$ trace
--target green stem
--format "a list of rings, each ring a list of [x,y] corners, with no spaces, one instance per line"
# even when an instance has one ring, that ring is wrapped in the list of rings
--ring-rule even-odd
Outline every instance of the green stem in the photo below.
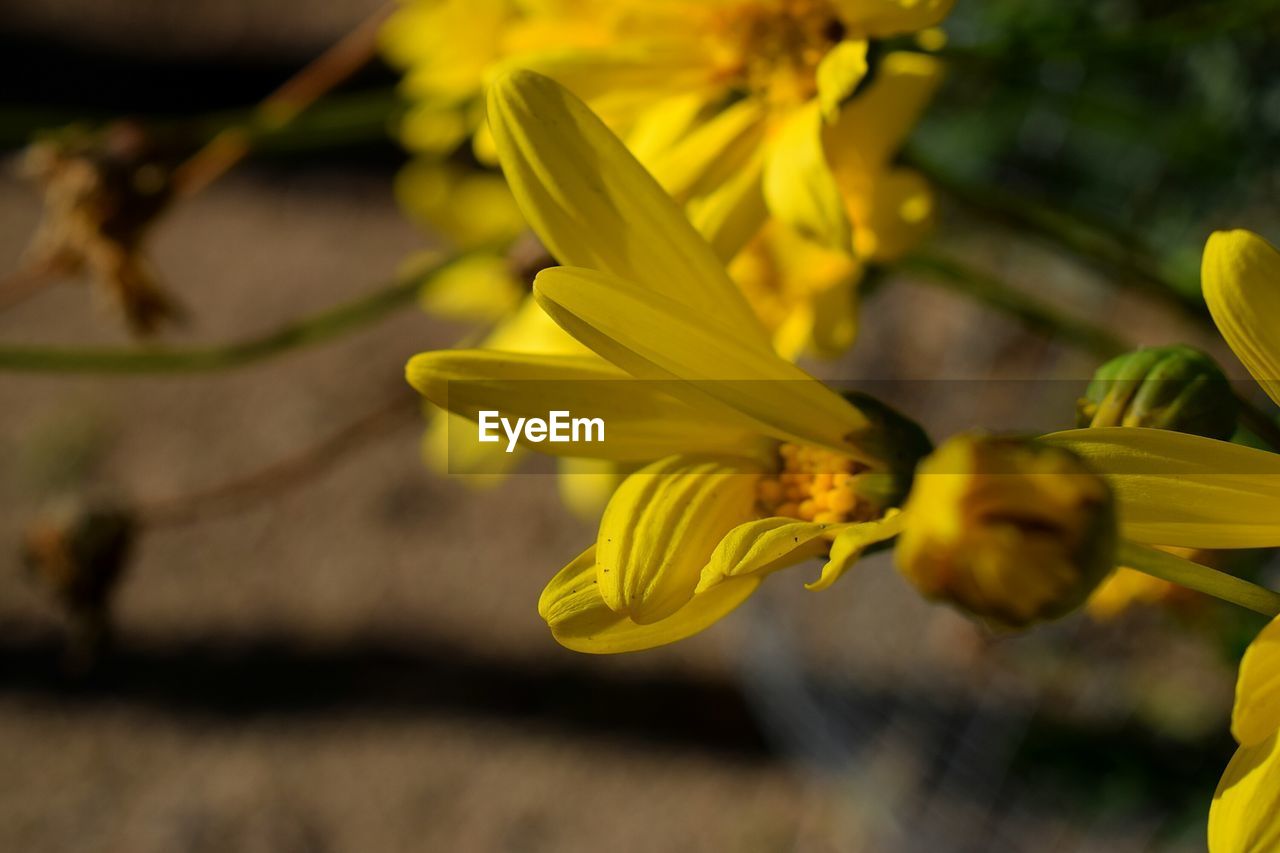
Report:
[[[895,269],[919,274],[949,289],[963,294],[1016,318],[1029,327],[1058,337],[1103,358],[1110,358],[1132,348],[1107,329],[1067,315],[1050,305],[1034,298],[991,275],[972,268],[952,258],[925,251],[917,251],[895,264]]]
[[[1280,593],[1225,573],[1156,549],[1130,542],[1121,542],[1117,560],[1118,564],[1214,597],[1269,617],[1280,615]]]
[[[440,261],[427,270],[400,280],[364,296],[289,323],[261,336],[238,342],[210,347],[177,349],[32,346],[20,345],[0,346],[0,371],[20,371],[64,373],[126,374],[204,372],[238,367],[293,350],[331,340],[347,332],[377,322],[413,300],[424,282],[467,255],[459,254]]]
[[[1135,237],[1117,235],[1117,229],[1100,223],[1089,222],[1076,215],[1005,192],[996,187],[967,183],[914,153],[906,159],[933,183],[957,201],[993,221],[1009,225],[1068,251],[1103,273],[1116,276],[1117,281],[1167,303],[1189,318],[1206,324],[1210,321],[1207,309],[1198,295],[1168,278],[1159,268],[1159,264]]]

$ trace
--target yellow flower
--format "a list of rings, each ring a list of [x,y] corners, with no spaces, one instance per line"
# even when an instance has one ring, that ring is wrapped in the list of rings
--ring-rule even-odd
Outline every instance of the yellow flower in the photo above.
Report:
[[[977,435],[954,436],[920,464],[904,513],[908,521],[894,553],[900,572],[927,598],[947,600],[992,626],[1015,628],[1062,616],[1079,606],[1114,565],[1116,540],[1114,507],[1107,484],[1070,452],[1031,440]]]
[[[566,265],[542,271],[533,285],[538,305],[595,356],[462,349],[420,354],[409,361],[407,378],[427,399],[464,418],[492,408],[511,418],[546,414],[548,407],[593,413],[607,422],[607,442],[534,446],[547,452],[649,464],[623,481],[606,507],[596,543],[556,575],[543,594],[539,609],[558,641],[575,650],[603,653],[637,650],[678,640],[704,629],[744,601],[767,573],[821,554],[830,557],[815,588],[832,584],[868,544],[893,536],[899,530],[892,492],[895,471],[883,411],[856,407],[781,357],[712,248],[683,216],[678,206],[590,110],[562,87],[542,75],[517,71],[490,88],[489,115],[503,168],[524,214],[553,256]]]
[[[941,62],[922,53],[891,52],[879,59],[868,80],[867,41],[931,28],[946,16],[954,0],[616,0],[612,3],[420,0],[408,3],[385,27],[384,52],[407,70],[403,89],[414,103],[401,128],[407,147],[440,156],[472,137],[480,161],[490,161],[494,145],[482,122],[479,98],[486,81],[511,68],[533,69],[561,83],[591,105],[678,201],[725,261],[731,259],[772,216],[798,235],[861,260],[892,261],[925,235],[933,220],[933,196],[920,176],[891,162],[941,80]],[[847,295],[843,288],[811,288],[787,283],[786,316],[768,321],[789,351],[798,348],[793,339]],[[849,330],[816,328],[815,350],[824,353],[853,336]],[[755,306],[769,319],[779,308],[774,299]]]
[[[1208,841],[1211,853],[1261,853],[1280,849],[1280,618],[1271,622],[1252,642],[1241,662],[1232,717],[1232,734],[1240,745],[1219,782],[1209,813]]]

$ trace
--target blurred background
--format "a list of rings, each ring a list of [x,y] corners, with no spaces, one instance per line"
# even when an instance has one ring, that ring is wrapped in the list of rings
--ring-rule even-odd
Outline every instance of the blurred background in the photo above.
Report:
[[[0,849],[32,851],[664,850],[819,851],[1075,851],[1200,850],[1210,794],[1233,749],[1227,726],[1236,661],[1261,619],[1192,597],[1141,604],[1107,618],[1083,613],[1025,635],[999,636],[914,595],[881,553],[821,596],[780,578],[719,627],[673,647],[608,659],[577,655],[555,645],[534,607],[545,581],[595,534],[561,507],[549,465],[533,465],[498,488],[481,491],[428,473],[420,461],[421,415],[401,375],[409,355],[454,344],[476,327],[434,319],[401,297],[374,320],[312,347],[281,347],[256,361],[158,373],[0,371],[0,755]],[[943,210],[934,245],[965,264],[963,275],[911,264],[880,277],[862,307],[860,341],[842,362],[809,365],[826,378],[892,384],[902,405],[938,436],[967,426],[1049,429],[1073,425],[1075,400],[1097,363],[1120,346],[1191,341],[1217,355],[1232,376],[1244,376],[1206,322],[1196,279],[1203,240],[1214,227],[1248,227],[1274,240],[1280,232],[1280,71],[1270,50],[1280,35],[1280,3],[961,2],[947,24],[950,79],[905,155],[940,186]],[[3,345],[140,348],[75,275],[27,289],[21,279],[42,212],[39,187],[18,175],[22,150],[39,130],[126,118],[196,144],[246,111],[377,9],[373,1],[252,3],[244,0],[8,0],[0,33],[0,139],[8,166],[0,177],[0,271],[14,297],[0,311]],[[186,316],[159,344],[191,350],[255,339],[386,286],[409,256],[441,243],[398,210],[391,182],[406,158],[389,132],[398,110],[395,73],[374,60],[201,193],[171,206],[148,244],[155,270]],[[79,507],[146,507],[110,602],[110,641],[83,599],[22,559],[24,545]],[[1260,554],[1244,568],[1275,580]]]

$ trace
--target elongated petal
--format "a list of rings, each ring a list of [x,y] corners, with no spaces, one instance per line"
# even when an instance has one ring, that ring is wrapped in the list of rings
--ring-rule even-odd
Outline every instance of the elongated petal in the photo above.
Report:
[[[671,196],[682,203],[695,195],[704,195],[731,180],[748,164],[763,139],[763,110],[756,101],[747,99],[727,108],[654,158],[649,165],[651,174]]]
[[[950,11],[956,0],[835,0],[834,5],[846,27],[855,35],[883,38],[915,31],[934,26],[942,21]]]
[[[737,175],[707,194],[690,200],[687,209],[690,221],[712,246],[718,256],[726,263],[733,259],[763,227],[769,215],[762,188],[763,153],[758,149],[751,160],[744,165]]]
[[[1254,746],[1280,731],[1280,618],[1268,624],[1251,643],[1241,661],[1232,718],[1232,732],[1237,741],[1244,747]]]
[[[839,525],[821,524],[780,517],[773,517],[751,521],[737,526],[724,537],[701,572],[698,588],[699,593],[729,579],[751,575],[764,575],[774,571],[826,553],[831,543],[830,529]]]
[[[771,143],[764,171],[764,194],[769,210],[781,220],[801,233],[831,248],[852,251],[852,232],[843,197],[827,161],[822,141],[822,119],[818,102],[814,100],[790,115]]]
[[[609,608],[639,624],[650,624],[670,617],[692,599],[700,572],[725,534],[753,516],[760,466],[745,459],[675,455],[655,462],[628,477],[612,496],[601,520],[596,552],[600,594]]]
[[[672,394],[680,394],[693,405],[715,403],[775,438],[825,446],[866,459],[873,451],[857,443],[869,425],[862,413],[829,389],[770,350],[746,345],[713,315],[691,315],[678,304],[624,282],[588,270],[557,268],[543,271],[535,281],[535,296],[546,311],[569,333],[609,361],[638,378],[686,380],[669,387]]]
[[[562,263],[594,269],[631,280],[701,314],[713,314],[736,329],[742,338],[767,346],[765,336],[740,293],[735,288],[713,250],[687,220],[677,205],[594,114],[567,90],[542,75],[520,70],[503,77],[489,89],[489,118],[505,173],[523,213],[554,257]]]
[[[1084,458],[1093,470],[1106,476],[1116,496],[1122,530],[1127,537],[1143,543],[1198,548],[1244,548],[1280,546],[1280,455],[1211,439],[1165,430],[1120,427],[1064,431],[1044,437],[1048,442],[1069,448]]]
[[[1273,734],[1270,738],[1252,746],[1238,749],[1226,769],[1215,793],[1209,814],[1208,845],[1210,853],[1263,853],[1280,849],[1280,736]]]
[[[778,517],[757,520],[737,526],[724,538],[701,574],[698,592],[708,590],[725,581],[754,575],[760,577],[817,556],[830,555],[818,579],[805,586],[814,591],[827,589],[854,563],[868,545],[894,537],[901,529],[901,512],[892,509],[884,519],[868,522],[823,524]]]
[[[634,465],[621,464],[612,460],[606,460],[568,457],[559,460],[557,486],[562,503],[577,516],[593,524],[598,522],[609,499],[628,474],[634,469]]]
[[[850,97],[868,72],[867,53],[868,45],[865,40],[846,40],[833,47],[822,60],[817,70],[818,97],[823,117],[829,121],[834,121],[838,115],[840,106]]]
[[[942,79],[943,67],[940,61],[928,55],[908,52],[893,52],[882,58],[873,80],[855,97],[841,107],[835,121],[823,127],[822,136],[827,160],[841,187],[885,168],[916,125]]]
[[[441,475],[461,476],[472,487],[485,488],[498,484],[525,456],[525,448],[518,448],[512,453],[506,453],[505,443],[483,443],[478,441],[476,426],[472,421],[450,412],[432,412],[423,436],[421,447],[423,460],[429,470]]]
[[[1221,333],[1237,356],[1272,399],[1280,404],[1280,253],[1259,236],[1244,230],[1214,232],[1205,246],[1202,265],[1202,286],[1205,299]]]
[[[806,585],[808,589],[817,591],[826,589],[841,577],[860,557],[865,549],[873,544],[891,539],[901,533],[908,519],[906,514],[893,508],[883,518],[873,521],[846,525],[837,533],[831,548],[829,557],[818,580]]]
[[[930,186],[919,173],[909,169],[892,169],[878,173],[862,184],[841,186],[848,199],[850,214],[855,226],[855,250],[858,257],[887,264],[898,259],[926,237],[934,224],[934,202]]]
[[[405,373],[410,384],[434,404],[475,422],[481,411],[495,411],[512,421],[517,418],[547,418],[551,408],[581,418],[600,418],[604,423],[604,440],[595,442],[527,443],[523,446],[549,454],[624,460],[646,461],[678,451],[753,452],[760,442],[752,430],[687,405],[666,393],[662,384],[636,381],[593,356],[566,356],[516,353],[490,350],[445,350],[420,354],[410,360]],[[455,439],[469,445],[478,435],[476,424],[466,422],[464,435]],[[505,436],[500,443],[486,446],[506,448]]]
[[[599,593],[594,545],[557,574],[544,590],[539,602],[539,613],[548,624],[556,641],[570,649],[584,653],[607,654],[638,651],[665,645],[699,633],[727,615],[749,597],[759,585],[759,577],[748,577],[721,584],[711,591],[695,595],[669,618],[642,626],[610,609]]]

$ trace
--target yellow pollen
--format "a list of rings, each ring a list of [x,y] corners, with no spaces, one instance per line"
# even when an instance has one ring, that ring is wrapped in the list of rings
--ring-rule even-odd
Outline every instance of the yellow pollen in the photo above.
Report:
[[[774,105],[793,106],[811,98],[816,91],[816,68],[830,48],[843,38],[842,27],[828,0],[779,0],[775,2],[745,1],[725,8],[718,15],[714,29],[718,37],[711,53],[719,55],[724,75],[748,91]]]
[[[825,449],[786,443],[779,447],[780,468],[776,474],[760,478],[757,490],[757,499],[761,509],[768,516],[788,517],[825,524],[870,520],[876,516],[874,508],[867,502],[860,500],[857,489],[867,469],[851,458]]]

